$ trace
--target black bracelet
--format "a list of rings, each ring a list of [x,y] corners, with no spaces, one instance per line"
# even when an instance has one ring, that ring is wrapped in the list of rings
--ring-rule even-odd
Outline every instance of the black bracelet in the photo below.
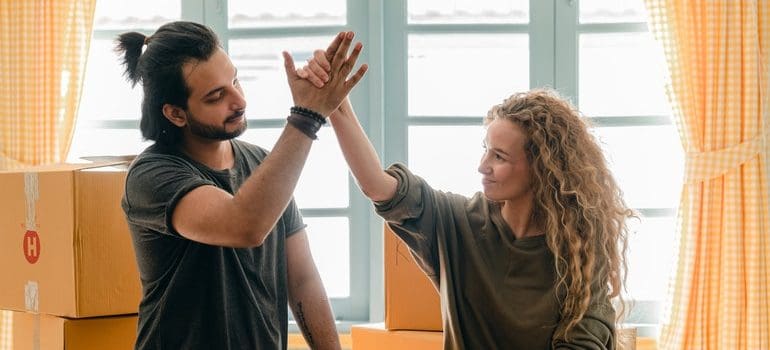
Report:
[[[321,129],[322,124],[315,119],[310,117],[295,113],[291,113],[287,119],[288,123],[309,137],[313,140],[317,140],[317,132]]]
[[[302,107],[298,106],[295,106],[290,109],[290,113],[301,115],[310,118],[314,119],[322,125],[326,124],[326,118],[319,113],[307,108]]]

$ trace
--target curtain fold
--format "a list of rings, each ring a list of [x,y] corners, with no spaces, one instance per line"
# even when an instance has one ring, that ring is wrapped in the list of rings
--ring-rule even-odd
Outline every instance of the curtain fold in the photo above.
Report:
[[[0,169],[10,169],[62,161],[66,159],[74,129],[92,30],[95,0],[26,0],[22,1],[0,1],[0,93]]]
[[[770,349],[770,237],[770,211],[768,207],[768,161],[770,90],[770,0],[710,0],[706,1],[676,0],[646,0],[652,32],[663,45],[671,78],[668,93],[686,155],[686,173],[679,210],[679,255],[658,343],[661,349]]]

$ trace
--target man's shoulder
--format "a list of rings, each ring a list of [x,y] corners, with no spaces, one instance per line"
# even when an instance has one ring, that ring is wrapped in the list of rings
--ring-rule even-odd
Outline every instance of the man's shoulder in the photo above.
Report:
[[[177,152],[174,151],[165,146],[155,144],[148,147],[143,151],[134,159],[129,168],[129,176],[136,173],[141,169],[143,173],[149,170],[167,167],[189,167],[193,165]]]
[[[262,147],[242,140],[237,139],[233,139],[232,142],[236,151],[241,153],[255,158],[260,161],[264,159],[269,153],[269,151]]]

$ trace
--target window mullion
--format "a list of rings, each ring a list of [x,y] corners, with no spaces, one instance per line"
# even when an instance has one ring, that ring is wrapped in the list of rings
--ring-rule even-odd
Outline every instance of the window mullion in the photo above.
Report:
[[[571,100],[573,104],[578,105],[579,98],[578,83],[578,18],[579,12],[578,3],[574,1],[555,0],[554,23],[555,44],[554,55],[554,83],[553,87],[563,95]]]
[[[219,35],[223,48],[228,51],[230,37],[228,27],[228,0],[208,0],[210,1],[199,0],[203,2],[202,6],[203,14],[203,23],[210,27]]]
[[[407,141],[408,105],[408,46],[407,7],[406,0],[389,0],[383,2],[384,22],[384,47],[388,48],[384,53],[384,71],[391,73],[385,78],[384,88],[385,92],[384,114],[388,121],[384,125],[384,138],[389,141],[384,149],[383,159],[386,164],[397,162],[403,162],[408,163],[407,154]]]
[[[382,305],[383,296],[382,271],[382,258],[374,259],[382,254],[382,240],[375,238],[383,232],[380,224],[379,231],[375,231],[370,223],[378,220],[372,211],[369,200],[362,195],[354,179],[350,175],[348,183],[350,196],[349,200],[350,248],[350,296],[347,303],[347,320],[361,320],[382,319],[384,313]],[[357,0],[347,0],[347,29],[352,30],[357,34],[354,41],[360,41],[365,45],[354,70],[364,63],[369,64],[368,77],[359,82],[352,92],[350,97],[353,104],[359,112],[360,123],[370,136],[373,144],[380,154],[382,149],[380,133],[371,130],[382,130],[382,98],[381,45],[377,45],[381,30],[381,8],[380,0],[363,1]],[[335,308],[335,313],[339,313]]]
[[[530,0],[529,46],[530,52],[530,88],[549,86],[555,86],[555,64],[554,59],[555,55],[554,14],[555,16],[554,0],[547,1],[537,0]]]
[[[184,20],[197,22],[201,23],[204,22],[204,0],[181,0],[181,19]]]

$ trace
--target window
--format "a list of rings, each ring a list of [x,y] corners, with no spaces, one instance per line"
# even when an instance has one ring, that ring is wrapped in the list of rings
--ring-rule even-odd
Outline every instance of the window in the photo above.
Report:
[[[141,140],[138,129],[140,92],[122,79],[120,66],[112,51],[114,36],[129,29],[150,33],[162,23],[180,18],[206,23],[216,30],[237,67],[249,104],[249,130],[240,138],[270,149],[281,131],[291,99],[285,82],[280,51],[290,49],[299,64],[317,48],[323,48],[337,31],[353,29],[366,47],[360,61],[371,65],[366,77],[353,92],[353,102],[363,125],[386,164],[403,161],[437,188],[470,195],[480,189],[477,169],[483,135],[482,120],[488,109],[516,91],[550,85],[572,100],[593,123],[628,203],[643,215],[630,238],[628,290],[634,302],[629,322],[649,326],[640,330],[642,336],[654,332],[674,252],[675,211],[681,187],[683,159],[677,132],[670,119],[663,86],[664,59],[646,30],[643,0],[376,0],[268,1],[123,0],[97,3],[96,21],[78,123],[69,160],[86,155],[112,155],[137,153],[149,144]],[[383,304],[381,222],[351,180],[331,128],[322,128],[301,178],[295,196],[307,221],[311,247],[337,316],[344,328],[348,321],[382,320]],[[102,99],[104,90],[113,98]]]

